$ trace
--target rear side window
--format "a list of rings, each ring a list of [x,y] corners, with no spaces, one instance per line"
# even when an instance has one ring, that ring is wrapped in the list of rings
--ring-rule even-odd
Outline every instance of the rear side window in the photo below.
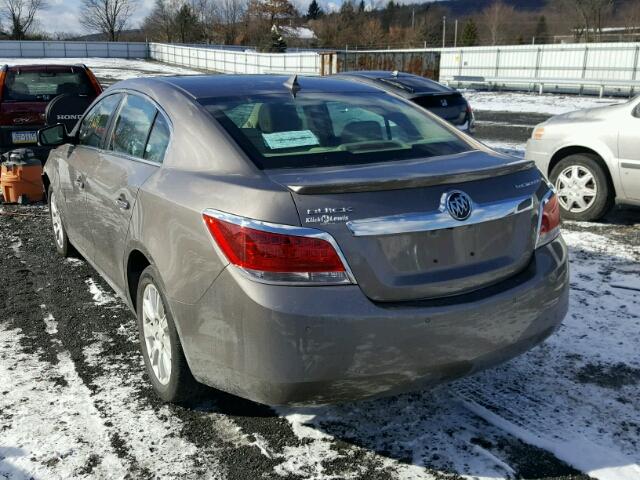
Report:
[[[163,161],[165,152],[170,139],[170,132],[168,124],[165,118],[162,114],[158,113],[156,117],[145,148],[144,159],[157,163],[162,163]]]
[[[84,118],[80,125],[78,136],[79,144],[99,148],[105,135],[111,117],[114,113],[122,98],[122,94],[114,94],[106,97],[99,101]]]
[[[124,100],[117,117],[115,123],[109,144],[109,149],[117,152],[122,153],[139,158],[143,158],[145,154],[145,148],[151,127],[156,115],[157,110],[152,103],[137,95],[127,95]]]
[[[199,100],[229,133],[259,168],[293,168],[343,165],[394,161],[459,153],[474,149],[455,133],[432,118],[421,109],[410,103],[384,93],[353,93],[299,92],[296,98],[289,94],[279,94],[203,99]]]
[[[57,96],[62,94],[83,95],[94,95],[94,91],[86,74],[82,69],[76,68],[65,71],[31,71],[9,70],[6,74],[2,95],[3,101],[26,102],[48,102]]]

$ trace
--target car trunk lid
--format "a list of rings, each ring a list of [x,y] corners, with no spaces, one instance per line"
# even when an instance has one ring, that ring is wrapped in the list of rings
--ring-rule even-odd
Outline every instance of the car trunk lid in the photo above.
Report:
[[[540,174],[530,162],[477,151],[447,157],[380,164],[341,167],[270,171],[271,178],[290,189],[303,225],[328,232],[336,239],[362,291],[373,301],[387,302],[424,299],[455,295],[478,289],[499,282],[523,269],[529,262],[535,246],[538,217],[536,192],[541,182]],[[474,210],[466,220],[455,220],[442,205],[444,198],[453,191],[463,191],[471,198]]]

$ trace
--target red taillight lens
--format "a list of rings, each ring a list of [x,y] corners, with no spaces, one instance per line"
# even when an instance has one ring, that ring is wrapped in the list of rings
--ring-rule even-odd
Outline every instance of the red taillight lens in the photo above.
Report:
[[[4,85],[6,77],[6,68],[2,68],[1,70],[0,68],[0,101],[1,103],[2,99],[4,89]]]
[[[344,283],[348,281],[345,266],[333,245],[329,241],[311,236],[301,236],[251,228],[245,225],[220,219],[205,213],[203,218],[207,227],[220,249],[230,262],[254,276],[266,281]]]
[[[536,248],[542,246],[550,242],[559,234],[560,220],[560,208],[556,193],[552,194],[549,198],[543,201],[541,212],[540,226],[539,230]]]
[[[93,89],[94,89],[95,95],[96,96],[100,95],[103,91],[102,87],[96,78],[92,71],[87,68],[85,72]]]

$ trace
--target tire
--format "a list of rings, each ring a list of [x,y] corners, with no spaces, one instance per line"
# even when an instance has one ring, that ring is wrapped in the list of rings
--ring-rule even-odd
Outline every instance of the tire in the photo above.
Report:
[[[603,217],[612,207],[614,200],[613,189],[606,171],[599,161],[595,158],[586,154],[575,154],[562,159],[551,171],[550,180],[556,188],[561,209],[561,214],[564,219],[583,221],[594,221]]]
[[[160,277],[156,269],[152,266],[148,266],[141,274],[138,286],[136,305],[140,345],[147,373],[155,392],[163,401],[177,403],[186,401],[193,397],[199,390],[199,385],[193,377],[187,363],[179,338],[171,312],[167,307],[167,303]],[[149,306],[145,306],[145,301],[150,301]],[[156,299],[155,294],[159,295],[157,299],[159,303],[155,303]]]
[[[57,196],[53,189],[53,186],[49,186],[47,194],[50,216],[54,239],[54,244],[58,253],[64,257],[74,256],[76,252],[74,248],[69,241],[67,233],[63,223],[60,211],[58,207]]]

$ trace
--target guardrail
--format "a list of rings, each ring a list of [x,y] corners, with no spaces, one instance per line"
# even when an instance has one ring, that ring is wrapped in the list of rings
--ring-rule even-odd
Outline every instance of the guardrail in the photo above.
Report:
[[[293,73],[317,75],[322,73],[322,56],[315,52],[281,53],[259,53],[252,51],[223,50],[156,43],[149,43],[149,58],[163,62],[203,70],[225,73],[255,74],[276,73],[288,74]]]
[[[148,58],[147,44],[139,42],[89,42],[67,41],[24,41],[2,40],[0,44],[0,58],[85,58],[90,57],[113,58]]]
[[[574,79],[555,79],[551,78],[539,79],[492,77],[454,76],[452,80],[444,80],[445,85],[460,87],[470,85],[476,86],[479,85],[488,86],[489,88],[498,89],[516,85],[528,85],[529,87],[537,90],[539,94],[543,94],[546,86],[571,86],[578,87],[581,91],[585,87],[592,87],[598,90],[600,99],[604,96],[607,87],[621,88],[628,89],[631,96],[636,89],[640,88],[640,80],[596,80]]]
[[[441,82],[453,82],[455,77],[482,77],[506,88],[515,87],[528,84],[534,84],[543,90],[573,87],[579,92],[588,87],[595,87],[601,95],[608,91],[612,93],[632,93],[640,78],[640,43],[592,43],[583,44],[526,45],[514,46],[449,48],[441,49],[440,78]]]

